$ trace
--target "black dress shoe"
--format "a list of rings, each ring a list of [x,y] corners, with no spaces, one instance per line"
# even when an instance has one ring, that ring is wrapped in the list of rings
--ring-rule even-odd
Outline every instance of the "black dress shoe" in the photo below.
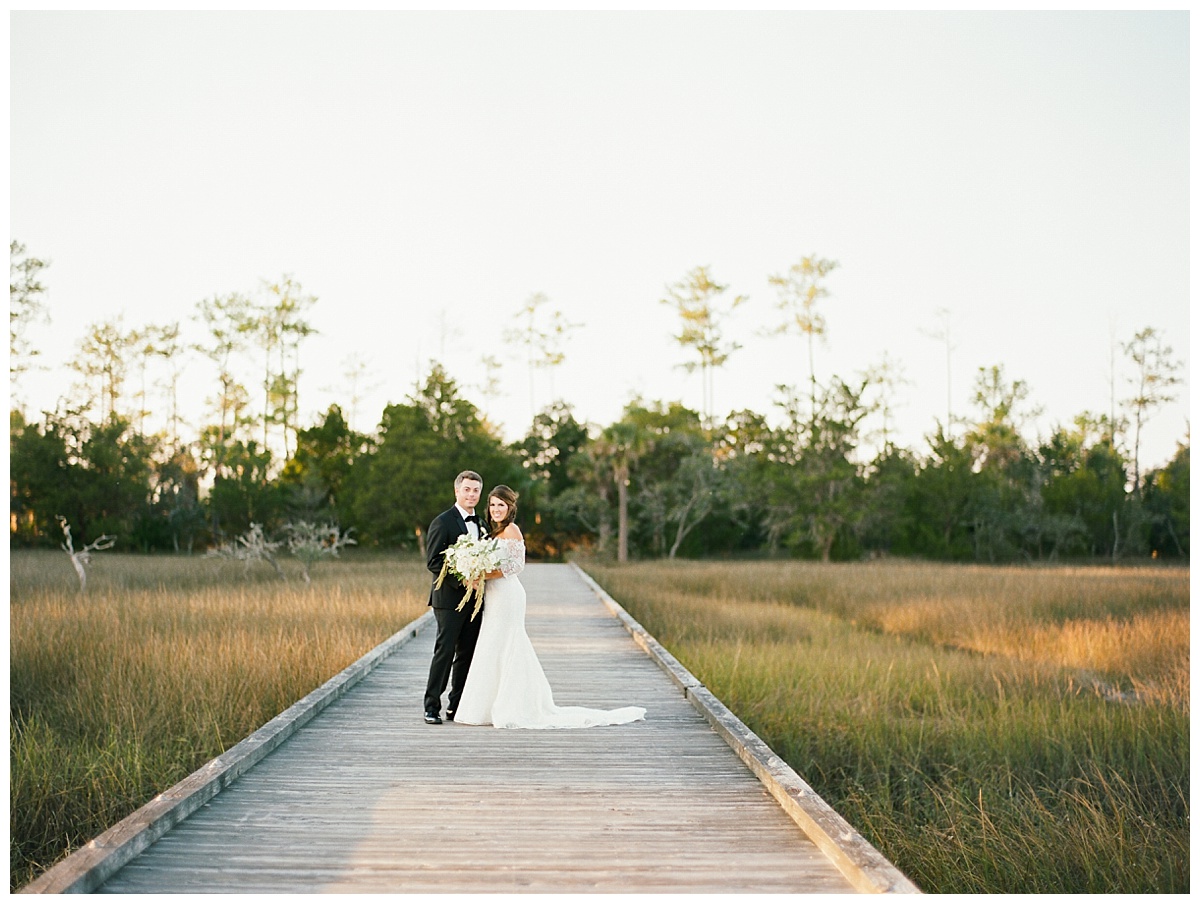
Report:
[[[455,716],[455,710],[449,710],[446,713],[445,720],[453,723]]]
[[[437,713],[424,713],[424,721],[428,724],[442,724],[442,720]]]

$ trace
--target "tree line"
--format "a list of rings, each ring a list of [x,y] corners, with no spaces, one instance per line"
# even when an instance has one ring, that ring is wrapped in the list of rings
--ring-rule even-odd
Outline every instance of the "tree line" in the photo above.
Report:
[[[188,440],[174,405],[181,348],[179,324],[125,331],[118,320],[91,326],[71,367],[83,380],[59,409],[32,421],[16,406],[10,416],[11,541],[15,545],[58,545],[61,515],[82,539],[108,534],[124,549],[198,551],[255,529],[278,532],[298,521],[352,528],[360,546],[422,548],[425,527],[447,504],[454,475],[466,467],[482,472],[488,486],[505,482],[521,493],[521,520],[533,554],[555,557],[577,549],[612,558],[786,555],[832,560],[894,555],[988,562],[1074,558],[1189,557],[1189,442],[1185,438],[1168,464],[1145,471],[1138,460],[1141,430],[1157,408],[1172,399],[1179,366],[1155,329],[1146,328],[1121,347],[1132,370],[1130,398],[1106,415],[1083,413],[1036,441],[1025,437],[1032,407],[1027,386],[997,366],[977,370],[971,415],[936,422],[921,451],[897,446],[887,433],[895,370],[882,365],[852,379],[816,377],[811,343],[825,328],[816,305],[827,293],[822,282],[837,264],[813,256],[773,280],[784,316],[776,331],[803,336],[809,344],[809,381],[803,390],[781,386],[769,412],[740,410],[719,418],[711,409],[711,380],[737,346],[725,340],[721,324],[745,298],[722,304],[723,287],[702,267],[693,270],[662,299],[680,314],[679,344],[693,352],[705,382],[704,410],[637,398],[607,427],[581,422],[561,400],[541,409],[520,441],[506,442],[448,372],[436,363],[403,402],[388,405],[371,433],[356,432],[341,405],[332,405],[310,427],[299,424],[297,390],[303,341],[312,331],[303,314],[317,301],[290,277],[263,283],[256,297],[235,293],[203,300],[194,317],[208,335],[196,347],[216,372],[205,426]],[[14,241],[10,249],[10,377],[15,383],[36,358],[24,331],[44,310],[41,262]],[[568,325],[558,313],[537,319],[546,297],[535,294],[525,308],[526,325],[511,338],[527,350],[531,369],[557,366]],[[168,365],[160,387],[170,413],[162,429],[147,430],[146,362],[156,356]],[[239,358],[257,360],[260,378],[256,405],[235,366]]]

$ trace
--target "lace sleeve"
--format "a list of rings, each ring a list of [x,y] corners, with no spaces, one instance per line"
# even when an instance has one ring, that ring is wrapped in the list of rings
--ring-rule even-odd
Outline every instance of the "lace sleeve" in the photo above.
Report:
[[[524,570],[525,564],[525,548],[523,540],[506,541],[506,552],[501,561],[500,569],[505,577],[509,577],[518,574]]]

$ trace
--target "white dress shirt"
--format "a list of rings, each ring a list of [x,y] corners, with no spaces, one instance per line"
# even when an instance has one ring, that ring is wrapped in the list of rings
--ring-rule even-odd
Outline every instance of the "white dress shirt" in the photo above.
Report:
[[[478,521],[466,522],[466,527],[473,540],[478,540],[480,535],[479,526]],[[456,503],[455,507],[464,519],[471,513],[466,511]]]

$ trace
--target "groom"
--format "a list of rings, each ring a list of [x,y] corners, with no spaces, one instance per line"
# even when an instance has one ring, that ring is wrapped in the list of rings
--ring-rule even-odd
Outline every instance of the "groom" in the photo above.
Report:
[[[440,588],[431,588],[429,604],[433,608],[437,626],[437,633],[424,700],[424,721],[429,724],[441,724],[441,698],[452,676],[446,719],[452,721],[463,691],[480,628],[481,618],[471,619],[472,606],[464,606],[461,611],[457,609],[466,592],[464,585],[448,573]],[[473,471],[463,471],[454,479],[455,505],[435,518],[429,528],[427,536],[427,567],[433,575],[435,585],[442,568],[444,552],[463,534],[470,534],[475,540],[482,536],[479,521],[475,514],[475,507],[480,499],[483,484],[480,475]]]

